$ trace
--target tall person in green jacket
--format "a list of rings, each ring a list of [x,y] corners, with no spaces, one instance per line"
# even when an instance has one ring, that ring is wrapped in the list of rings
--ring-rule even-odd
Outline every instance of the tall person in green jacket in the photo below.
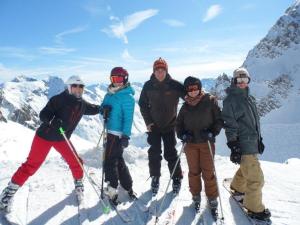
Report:
[[[256,219],[263,220],[269,219],[271,215],[268,209],[266,209],[262,202],[262,189],[264,185],[264,176],[257,155],[263,153],[264,149],[261,134],[259,117],[254,97],[249,94],[249,89],[248,85],[250,81],[250,77],[248,71],[244,68],[239,68],[234,71],[231,85],[227,90],[227,96],[223,103],[222,117],[224,121],[224,126],[227,139],[227,144],[231,151],[230,159],[233,163],[240,164],[240,167],[236,173],[230,186],[236,196],[239,196],[241,201],[243,202],[243,206],[247,209],[250,216]]]

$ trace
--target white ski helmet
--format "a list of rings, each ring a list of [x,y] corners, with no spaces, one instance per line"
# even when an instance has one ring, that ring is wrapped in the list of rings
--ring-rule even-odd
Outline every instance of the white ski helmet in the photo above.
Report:
[[[85,84],[81,78],[81,77],[74,75],[70,77],[69,77],[67,81],[66,82],[67,88],[70,94],[71,94],[71,85],[75,84],[80,85],[86,86],[85,85]]]

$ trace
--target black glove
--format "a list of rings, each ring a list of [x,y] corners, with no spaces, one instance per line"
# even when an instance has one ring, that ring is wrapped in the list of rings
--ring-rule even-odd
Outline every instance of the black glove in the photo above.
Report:
[[[204,141],[209,141],[213,142],[215,141],[215,137],[213,133],[210,129],[204,129],[200,131],[200,135],[202,139],[206,140]]]
[[[61,126],[62,128],[63,121],[59,118],[55,118],[50,122],[49,126],[55,129],[56,130],[58,130]]]
[[[241,160],[241,152],[240,145],[238,141],[231,141],[227,143],[228,146],[231,150],[230,160],[234,163],[236,164],[240,164]]]
[[[109,117],[109,115],[112,109],[111,105],[103,105],[102,107],[101,105],[99,112],[100,110],[100,113],[103,117],[104,120],[107,120]]]
[[[121,140],[121,144],[122,148],[127,148],[129,144],[129,140],[130,138],[128,136],[124,135],[122,136],[120,142]]]
[[[258,143],[258,150],[260,154],[263,154],[265,147],[265,145],[263,143],[263,139],[261,136],[260,139]]]
[[[191,132],[187,131],[183,133],[180,139],[181,139],[183,143],[188,143],[192,142],[193,138],[193,134]]]

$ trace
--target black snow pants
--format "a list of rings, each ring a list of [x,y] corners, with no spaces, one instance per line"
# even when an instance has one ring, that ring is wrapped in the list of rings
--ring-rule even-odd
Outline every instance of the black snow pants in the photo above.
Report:
[[[126,190],[128,191],[132,189],[132,184],[133,182],[127,166],[126,165],[123,156],[123,148],[122,148],[120,139],[118,136],[111,134],[107,133],[107,140],[105,158],[104,164],[105,178],[105,182],[108,182],[111,187],[116,188],[118,187],[118,181],[120,181],[121,186]]]
[[[147,141],[150,146],[149,151],[148,149],[149,168],[150,176],[157,176],[159,177],[161,175],[160,170],[161,170],[162,150],[161,141],[163,141],[164,149],[164,153],[163,155],[165,159],[168,163],[168,167],[171,175],[172,172],[178,158],[177,151],[175,147],[176,145],[175,130],[173,129],[165,133],[156,130],[151,132],[148,132],[148,136]],[[182,179],[183,175],[182,174],[182,170],[180,165],[180,161],[179,161],[175,170],[175,172],[172,178],[178,178]]]

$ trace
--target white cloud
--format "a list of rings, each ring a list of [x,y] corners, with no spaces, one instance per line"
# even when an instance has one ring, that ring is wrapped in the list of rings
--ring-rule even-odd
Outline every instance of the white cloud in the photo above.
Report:
[[[110,10],[111,12],[111,6],[106,4],[107,3],[103,0],[88,0],[86,4],[84,6],[83,4],[83,9],[87,11],[91,16],[101,16],[107,14]]]
[[[133,58],[129,53],[127,49],[125,49],[121,55],[122,59],[127,60],[132,60]]]
[[[54,54],[61,55],[68,54],[68,53],[76,51],[76,49],[72,48],[56,47],[40,47],[39,50],[42,54]]]
[[[203,22],[206,22],[213,19],[218,16],[221,12],[222,11],[222,7],[221,6],[216,4],[217,5],[214,5],[210,6],[206,12],[206,14],[203,19]]]
[[[85,26],[79,26],[81,27],[76,27],[59,33],[55,35],[55,37],[54,42],[59,45],[62,45],[63,43],[63,38],[67,35],[78,33],[85,31],[88,28]]]
[[[172,27],[182,27],[186,25],[181,21],[173,19],[167,19],[162,21],[164,22],[164,23]]]
[[[106,28],[102,30],[104,32],[115,37],[123,40],[125,44],[128,44],[128,39],[126,35],[126,33],[127,33],[132,30],[137,28],[141,23],[150,18],[154,16],[158,13],[158,10],[154,9],[150,9],[142,11],[136,12],[127,16],[122,20],[116,23],[109,26],[109,28]]]
[[[35,57],[35,56],[27,52],[25,49],[21,48],[14,47],[8,46],[0,46],[0,55],[3,57],[16,58],[25,60],[30,61],[32,61]]]

